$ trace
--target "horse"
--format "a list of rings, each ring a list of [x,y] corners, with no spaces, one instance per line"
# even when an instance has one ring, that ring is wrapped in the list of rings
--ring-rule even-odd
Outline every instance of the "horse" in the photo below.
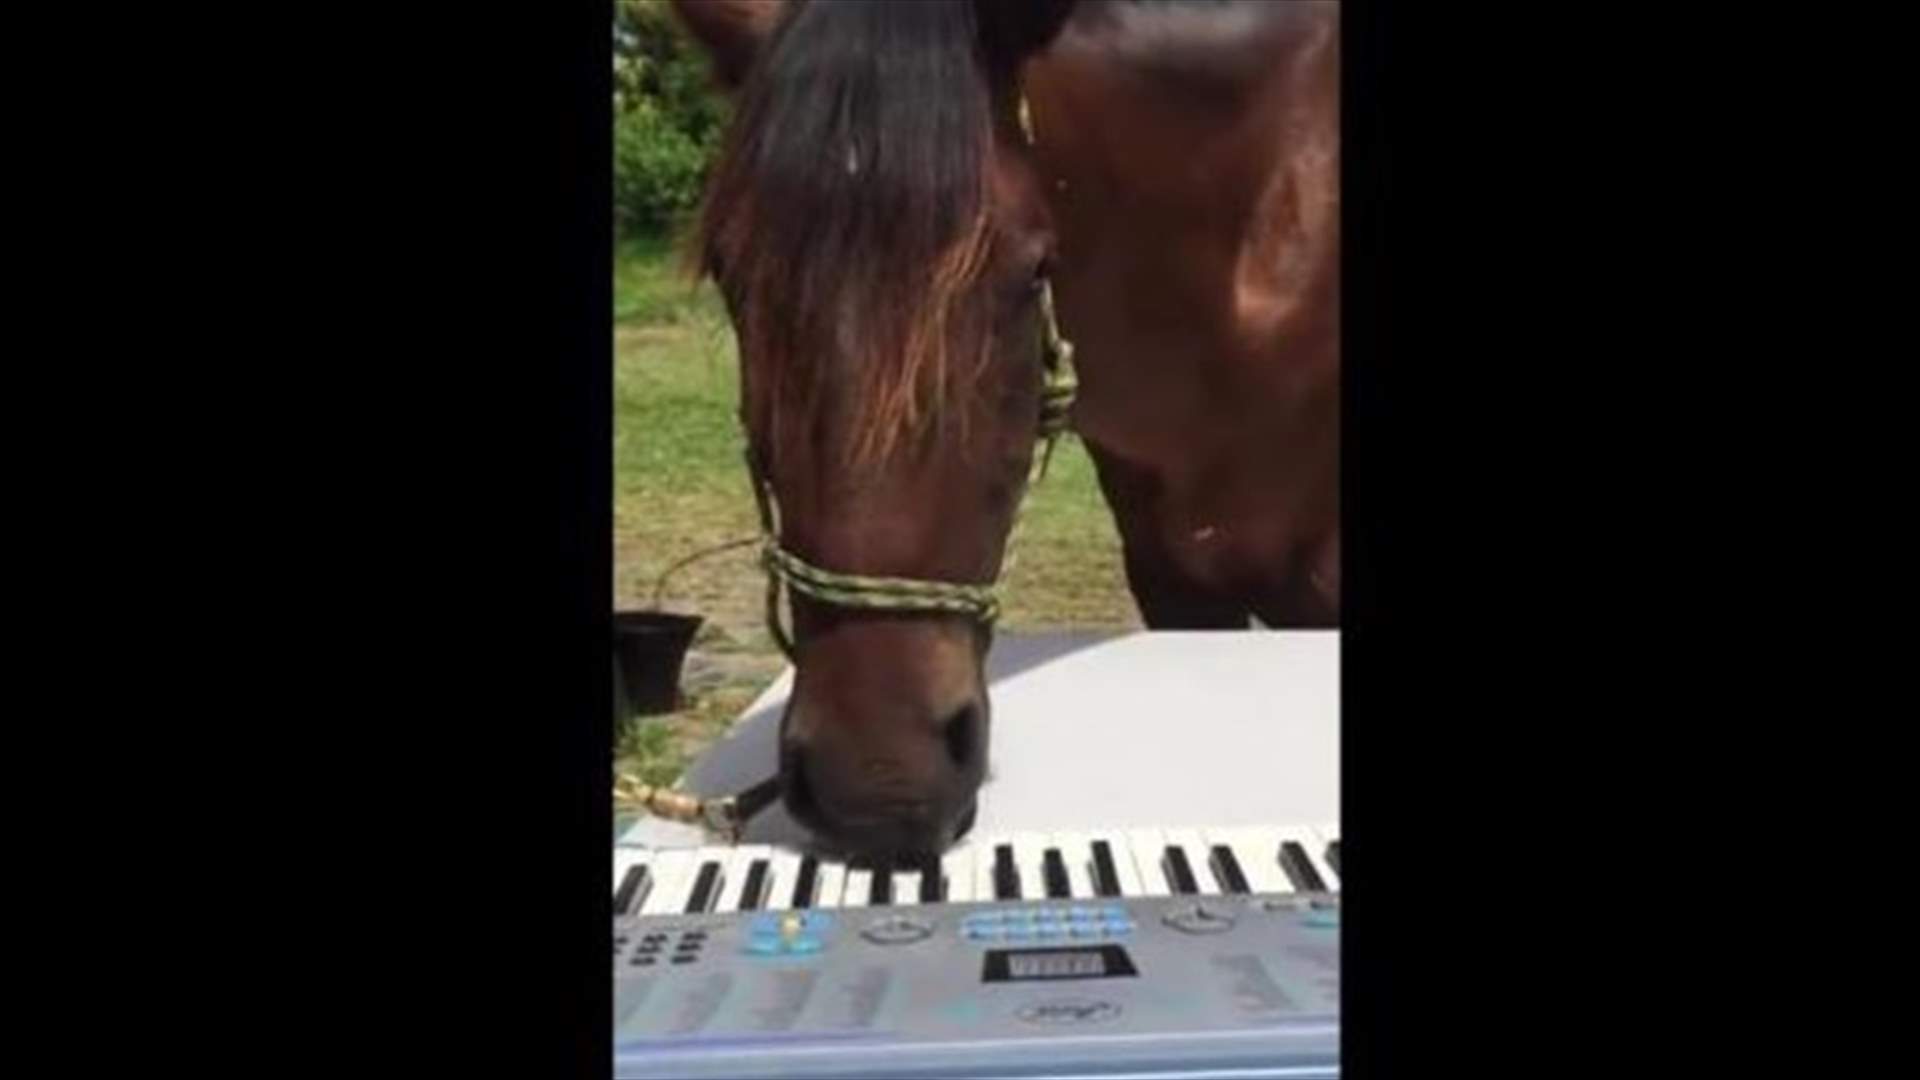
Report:
[[[780,728],[779,797],[822,846],[872,860],[921,860],[952,845],[970,828],[987,762],[991,714],[983,673],[996,607],[991,593],[1051,418],[1069,421],[1089,452],[1122,542],[1126,581],[1147,627],[1161,629],[1329,628],[1339,621],[1339,8],[1337,0],[673,0],[734,109],[707,184],[689,255],[723,296],[739,348],[748,467],[768,535],[769,615],[796,675]],[[779,627],[780,586],[790,592],[791,635]]]

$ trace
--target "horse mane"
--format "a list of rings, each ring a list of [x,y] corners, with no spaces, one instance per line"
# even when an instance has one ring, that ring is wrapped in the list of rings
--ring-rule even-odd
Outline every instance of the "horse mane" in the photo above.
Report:
[[[995,123],[993,32],[983,34],[973,0],[831,3],[796,2],[764,45],[737,93],[735,117],[709,180],[692,251],[730,299],[743,354],[754,359],[748,379],[767,380],[757,400],[777,425],[783,410],[817,411],[822,381],[848,379],[853,459],[883,458],[923,421],[939,418],[943,401],[978,375],[989,354],[991,329],[973,289],[990,253],[986,167]]]

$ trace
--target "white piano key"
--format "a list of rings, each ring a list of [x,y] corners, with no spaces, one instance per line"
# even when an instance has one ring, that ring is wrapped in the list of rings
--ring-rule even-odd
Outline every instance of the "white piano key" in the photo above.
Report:
[[[844,892],[839,907],[858,908],[870,906],[870,892],[872,871],[862,868],[848,867],[845,871]]]
[[[1286,837],[1284,833],[1270,828],[1245,826],[1232,828],[1204,830],[1210,843],[1224,843],[1232,849],[1253,893],[1289,893],[1294,891],[1290,880],[1281,869],[1277,856],[1281,843]]]
[[[1131,829],[1126,831],[1126,854],[1133,862],[1140,887],[1139,896],[1162,897],[1173,895],[1162,865],[1162,856],[1166,843],[1162,833],[1154,829]],[[1121,856],[1122,852],[1117,848],[1115,852],[1116,862]]]
[[[1066,831],[1050,833],[1048,845],[1060,851],[1069,879],[1071,898],[1083,900],[1095,897],[1092,872],[1092,856],[1089,837],[1085,832]]]
[[[891,875],[892,906],[910,906],[920,904],[919,893],[922,873],[917,870],[897,870]]]
[[[791,908],[792,893],[799,871],[801,856],[797,853],[784,849],[774,849],[770,862],[770,888],[764,907],[770,911],[785,911]]]
[[[969,846],[952,849],[942,858],[942,870],[945,878],[946,902],[968,902],[975,899],[974,882],[973,849]]]
[[[1092,845],[1094,841],[1105,841],[1109,848],[1115,875],[1119,882],[1122,897],[1135,897],[1146,895],[1145,887],[1131,850],[1132,845],[1126,832],[1092,832],[1085,834],[1088,842],[1088,860],[1092,859]]]
[[[1043,868],[1044,849],[1047,845],[1048,834],[1033,832],[1023,832],[1014,834],[1012,839],[1014,859],[1019,874],[1020,896],[1023,901],[1046,900],[1045,880]]]
[[[658,852],[652,864],[654,884],[642,908],[642,915],[682,914],[692,887],[695,872],[698,866],[698,852],[693,849],[671,849]]]
[[[990,901],[996,899],[994,880],[995,851],[998,846],[1008,842],[1007,838],[997,835],[979,836],[973,850],[973,895],[977,900]]]
[[[771,846],[757,845],[743,845],[733,849],[724,870],[726,878],[720,901],[715,908],[715,912],[734,912],[740,910],[750,869],[754,861],[764,859],[770,862],[772,851]]]
[[[841,862],[820,859],[818,863],[817,879],[819,884],[814,903],[814,908],[835,908],[843,906],[848,874],[847,866]]]
[[[1184,853],[1199,895],[1219,895],[1222,891],[1210,868],[1209,852],[1201,830],[1189,828],[1163,830],[1166,845],[1179,847]]]

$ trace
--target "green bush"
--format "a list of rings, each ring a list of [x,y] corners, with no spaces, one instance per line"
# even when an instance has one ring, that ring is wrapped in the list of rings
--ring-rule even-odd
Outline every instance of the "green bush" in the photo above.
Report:
[[[667,233],[698,202],[702,181],[720,140],[726,117],[726,102],[713,86],[704,55],[660,0],[625,0],[614,8],[614,214],[617,233],[626,238]]]
[[[614,191],[615,223],[622,237],[660,232],[672,226],[679,216],[697,203],[707,160],[707,151],[677,127],[650,102],[645,101],[616,116],[614,134]]]

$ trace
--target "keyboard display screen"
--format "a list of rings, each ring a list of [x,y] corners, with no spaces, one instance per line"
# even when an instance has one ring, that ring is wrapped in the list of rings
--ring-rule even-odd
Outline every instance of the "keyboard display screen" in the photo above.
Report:
[[[1095,948],[1067,948],[988,950],[985,955],[983,982],[1009,982],[1043,980],[1105,978],[1119,976],[1132,976],[1137,973],[1129,957],[1120,946],[1103,946]]]

